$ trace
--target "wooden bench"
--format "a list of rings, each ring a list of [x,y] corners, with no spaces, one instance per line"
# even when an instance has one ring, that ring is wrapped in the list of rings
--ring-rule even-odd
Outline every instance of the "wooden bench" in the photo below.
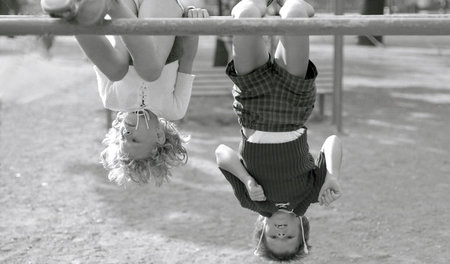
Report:
[[[204,68],[194,69],[195,78],[192,92],[192,96],[231,96],[231,91],[233,84],[231,80],[226,76],[224,67],[213,67],[209,68]],[[333,74],[331,68],[327,69],[320,69],[318,77],[316,80],[317,98],[316,106],[318,107],[318,119],[323,119],[325,110],[325,96],[333,94]]]

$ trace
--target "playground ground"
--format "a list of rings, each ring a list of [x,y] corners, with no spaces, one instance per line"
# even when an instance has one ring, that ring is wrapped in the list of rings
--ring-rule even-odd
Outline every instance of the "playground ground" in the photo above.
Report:
[[[214,160],[214,148],[221,143],[238,146],[239,129],[231,109],[231,97],[192,98],[186,118],[178,127],[193,138],[188,146],[190,158],[186,166],[174,170],[173,181],[161,187],[129,185],[126,189],[107,182],[105,171],[97,161],[105,131],[105,114],[97,94],[94,72],[70,37],[57,38],[50,61],[33,49],[34,37],[21,37],[13,39],[0,38],[0,69],[2,105],[0,118],[0,263],[264,263],[253,255],[250,237],[256,214],[240,208],[224,178],[216,167]],[[302,263],[364,264],[381,263],[414,264],[424,263],[445,264],[450,258],[448,249],[450,238],[450,205],[448,201],[450,190],[450,140],[448,136],[450,129],[450,37],[388,37],[384,48],[360,47],[349,37],[345,48],[344,89],[344,131],[339,134],[344,144],[344,161],[342,169],[343,197],[327,209],[313,204],[307,213],[311,223],[311,253]],[[322,122],[312,121],[308,124],[311,151],[316,154],[327,136],[336,132],[330,120],[330,99],[327,97],[326,118]],[[331,62],[332,51],[328,37],[313,37],[310,57],[320,66]],[[211,63],[212,37],[204,37],[201,43],[198,63]]]

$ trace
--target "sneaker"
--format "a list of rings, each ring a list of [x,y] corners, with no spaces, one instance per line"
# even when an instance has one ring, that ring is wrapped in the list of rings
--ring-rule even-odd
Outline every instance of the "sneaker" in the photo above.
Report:
[[[74,21],[82,25],[91,25],[99,23],[103,20],[111,5],[112,0],[41,0],[41,6],[44,11],[53,17],[58,17],[70,21]]]
[[[43,11],[47,13],[52,17],[57,17],[62,18],[66,20],[72,20],[76,15],[78,7],[78,1],[72,0],[41,0],[40,4]]]
[[[84,25],[91,25],[101,23],[109,10],[111,6],[113,0],[81,0],[79,5],[75,19],[79,24]]]

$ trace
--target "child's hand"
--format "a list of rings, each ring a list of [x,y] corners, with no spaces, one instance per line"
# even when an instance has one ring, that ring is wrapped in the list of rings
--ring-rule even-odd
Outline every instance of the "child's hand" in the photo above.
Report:
[[[183,14],[183,17],[190,18],[208,18],[209,16],[209,14],[207,10],[206,9],[198,8],[197,8],[193,6],[188,6],[190,7],[187,7]]]
[[[341,188],[339,183],[336,177],[329,175],[327,175],[324,183],[320,191],[318,200],[320,205],[324,205],[328,206],[334,201],[338,199],[342,194]]]
[[[255,178],[249,178],[246,185],[247,190],[252,201],[265,201],[266,199],[263,188],[253,179]]]

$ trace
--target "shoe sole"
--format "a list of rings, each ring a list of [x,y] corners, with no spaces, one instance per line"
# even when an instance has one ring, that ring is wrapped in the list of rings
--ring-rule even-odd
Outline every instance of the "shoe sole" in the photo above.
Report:
[[[77,6],[75,1],[70,1],[65,3],[64,5],[58,6],[52,5],[54,6],[48,5],[47,6],[45,0],[41,0],[41,7],[44,12],[48,13],[51,17],[55,17],[67,19],[69,20],[75,16],[77,12]]]
[[[111,0],[86,0],[82,1],[78,7],[78,13],[75,19],[80,25],[94,25],[102,22],[109,8]],[[96,10],[99,12],[92,12],[92,10]]]

